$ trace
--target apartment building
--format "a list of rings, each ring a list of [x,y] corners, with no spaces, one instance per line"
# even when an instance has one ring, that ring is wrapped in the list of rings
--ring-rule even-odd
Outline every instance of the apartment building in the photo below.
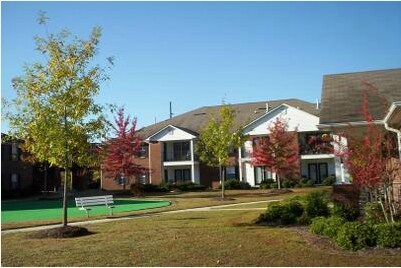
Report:
[[[249,140],[240,148],[230,148],[230,155],[229,164],[225,169],[226,179],[238,179],[256,186],[263,180],[274,176],[267,167],[258,166],[254,167],[249,159],[252,151],[253,140],[259,137],[268,135],[268,125],[278,117],[284,118],[288,122],[289,130],[295,132],[299,143],[300,175],[313,179],[316,183],[320,183],[325,178],[334,173],[334,156],[328,151],[319,150],[317,146],[313,146],[309,141],[312,136],[323,142],[322,138],[329,134],[317,128],[319,120],[319,108],[317,104],[295,99],[286,99],[282,100],[273,100],[258,102],[234,104],[230,105],[235,111],[236,115],[234,127],[245,126],[245,134],[249,135]],[[210,167],[199,161],[195,151],[196,142],[202,129],[211,118],[218,118],[221,105],[202,107],[177,116],[172,118],[144,128],[138,131],[145,141],[143,145],[143,154],[137,158],[137,163],[150,169],[150,173],[140,178],[142,182],[157,184],[164,182],[180,183],[185,181],[189,181],[211,187],[216,187],[220,184],[218,168]],[[110,190],[122,189],[117,180],[103,177],[102,188]]]

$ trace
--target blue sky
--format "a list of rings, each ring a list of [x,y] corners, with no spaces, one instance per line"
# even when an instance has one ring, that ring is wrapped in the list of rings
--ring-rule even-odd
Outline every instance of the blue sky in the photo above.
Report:
[[[104,63],[107,56],[115,56],[115,66],[109,74],[111,79],[103,85],[97,102],[124,105],[129,114],[137,116],[139,126],[147,125],[169,118],[169,101],[173,102],[173,111],[175,115],[203,106],[220,104],[223,98],[230,103],[235,103],[290,98],[298,98],[313,102],[321,95],[322,75],[327,74],[401,67],[401,2],[393,2],[203,2],[1,2],[2,9],[1,20],[1,95],[9,99],[14,95],[10,79],[22,74],[23,64],[43,59],[35,50],[33,35],[44,35],[44,29],[35,22],[39,10],[45,10],[50,18],[49,29],[53,33],[65,28],[82,37],[88,37],[92,26],[101,26],[104,30],[95,63]],[[2,122],[3,131],[8,126]]]

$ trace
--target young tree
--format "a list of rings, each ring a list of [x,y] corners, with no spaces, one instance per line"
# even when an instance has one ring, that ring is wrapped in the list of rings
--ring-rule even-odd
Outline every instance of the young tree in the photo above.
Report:
[[[369,93],[373,93],[374,96],[382,99],[383,103],[383,111],[387,111],[387,105],[385,100],[376,87],[368,83],[363,84],[368,88],[363,92],[362,99],[363,97],[362,111],[367,124],[366,128],[363,131],[351,128],[347,133],[338,133],[338,136],[347,141],[346,145],[339,142],[335,154],[342,158],[347,169],[352,178],[352,183],[361,189],[369,193],[369,196],[380,203],[382,208],[383,214],[387,222],[394,221],[394,216],[397,212],[393,196],[392,186],[398,167],[394,160],[395,152],[395,145],[394,140],[382,127],[375,124],[373,116],[369,111]]]
[[[136,126],[137,120],[135,117],[131,122],[130,116],[124,117],[124,108],[119,108],[117,112],[117,118],[115,118],[115,124],[113,127],[116,136],[108,139],[104,147],[104,156],[103,163],[105,171],[110,172],[115,179],[121,179],[124,191],[127,184],[135,183],[135,177],[140,174],[143,174],[148,171],[147,169],[140,166],[141,165],[136,164],[135,157],[139,155],[141,149],[142,139],[136,134]]]
[[[105,122],[102,112],[102,107],[94,103],[94,98],[99,92],[101,82],[106,79],[105,70],[92,64],[97,48],[101,34],[101,28],[94,27],[88,40],[84,40],[77,37],[70,38],[70,34],[65,30],[57,34],[47,34],[46,15],[42,11],[38,20],[46,29],[46,37],[35,37],[37,50],[44,56],[44,61],[31,64],[24,67],[24,75],[13,79],[12,84],[16,92],[16,96],[11,103],[13,109],[7,112],[5,116],[9,122],[11,135],[24,141],[23,149],[34,156],[39,161],[46,161],[52,165],[63,167],[65,171],[64,176],[63,211],[63,225],[67,227],[67,178],[73,163],[80,165],[90,165],[93,158],[88,152],[90,148],[90,142],[100,138],[105,132]]]
[[[268,128],[270,134],[266,137],[260,138],[252,153],[252,163],[258,165],[264,165],[270,168],[272,172],[276,173],[277,182],[280,190],[281,179],[299,172],[299,166],[297,138],[295,134],[287,131],[288,129],[287,123],[282,118],[277,118]]]
[[[237,148],[241,146],[246,139],[242,132],[242,126],[233,131],[233,126],[235,118],[235,111],[227,105],[223,105],[220,110],[220,119],[212,118],[204,128],[200,134],[199,139],[196,144],[196,151],[201,161],[212,167],[219,167],[219,177],[222,188],[221,198],[225,199],[224,178],[224,168],[227,166],[229,158],[229,148]]]

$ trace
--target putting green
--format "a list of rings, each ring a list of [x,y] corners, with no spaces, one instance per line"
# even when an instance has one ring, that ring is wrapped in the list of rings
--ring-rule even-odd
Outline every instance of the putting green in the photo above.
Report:
[[[27,221],[44,220],[61,219],[62,215],[62,200],[21,200],[19,201],[10,201],[1,203],[1,222],[6,223]],[[114,199],[115,206],[113,209],[113,213],[126,212],[163,207],[171,204],[168,201],[152,200],[118,199]],[[68,217],[86,217],[86,212],[77,208],[73,199],[68,202]],[[109,215],[109,210],[104,206],[92,206],[90,212],[90,216],[95,215],[102,215],[106,216]]]

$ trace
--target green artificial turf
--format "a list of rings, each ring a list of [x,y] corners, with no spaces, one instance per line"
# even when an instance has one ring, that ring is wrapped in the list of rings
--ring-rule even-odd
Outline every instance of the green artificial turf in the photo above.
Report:
[[[37,220],[61,219],[62,215],[62,200],[21,200],[17,201],[2,202],[1,213],[1,222],[6,223]],[[150,200],[120,199],[114,199],[115,206],[113,209],[113,213],[126,212],[162,207],[170,205],[169,201]],[[86,212],[77,208],[73,199],[68,202],[68,217],[86,217]],[[90,215],[109,215],[109,211],[104,204],[100,206],[96,206],[90,207],[91,209],[89,213]]]

